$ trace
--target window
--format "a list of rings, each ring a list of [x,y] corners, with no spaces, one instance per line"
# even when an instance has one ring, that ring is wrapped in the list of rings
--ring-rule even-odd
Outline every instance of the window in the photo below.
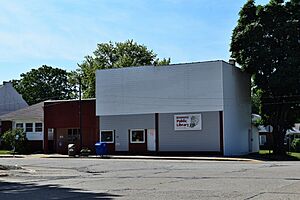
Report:
[[[260,144],[261,145],[265,145],[267,142],[266,135],[261,135],[259,136],[260,140],[259,142]]]
[[[145,131],[141,129],[133,129],[135,130],[130,130],[130,142],[133,143],[145,143]]]
[[[23,129],[24,129],[23,123],[16,123],[16,128]]]
[[[35,123],[35,132],[42,132],[42,127],[43,127],[42,123]]]
[[[80,133],[79,129],[68,129],[68,141],[69,143],[73,143],[77,141],[79,138],[79,131]]]
[[[110,143],[114,143],[114,131],[112,130],[102,130],[100,133],[100,142]]]
[[[33,132],[33,123],[26,123],[26,132]]]

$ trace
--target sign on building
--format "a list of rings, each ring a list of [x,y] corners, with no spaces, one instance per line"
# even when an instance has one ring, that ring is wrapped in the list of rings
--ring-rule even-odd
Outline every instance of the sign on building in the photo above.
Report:
[[[174,127],[175,131],[190,130],[200,130],[202,129],[201,114],[183,114],[179,115],[174,115]]]

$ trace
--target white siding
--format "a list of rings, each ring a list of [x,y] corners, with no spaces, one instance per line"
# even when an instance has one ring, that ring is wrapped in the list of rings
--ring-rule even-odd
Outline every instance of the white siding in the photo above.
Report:
[[[25,132],[26,124],[27,123],[32,123],[33,125],[33,131],[31,132],[26,132],[26,136],[29,141],[43,141],[44,137],[44,123],[42,121],[28,120],[23,121],[25,120],[20,121],[20,120],[18,121],[13,121],[13,128],[16,128],[16,124],[18,123],[22,123],[23,124],[23,128]],[[35,123],[42,123],[42,131],[40,132],[36,132],[35,129]]]
[[[192,152],[203,151],[207,151],[220,152],[220,131],[219,116],[219,112],[201,112],[202,124],[202,129],[197,131],[174,131],[174,114],[159,114],[159,151],[188,151]]]
[[[154,129],[155,127],[155,119],[154,114],[146,114],[142,115],[132,115],[110,116],[104,116],[100,118],[100,129],[103,130],[115,130],[115,145],[116,151],[128,151],[129,147],[128,148],[129,142],[129,130],[132,129]]]
[[[120,69],[98,70],[96,74],[96,115],[100,116],[111,115],[136,114],[159,113],[189,112],[202,111],[218,111],[223,110],[223,106],[222,95],[223,91],[222,86],[222,61],[209,62],[163,66],[151,66],[124,68]]]
[[[239,69],[230,65],[226,63],[223,63],[223,71],[224,105],[224,155],[234,155],[247,154],[249,151],[249,133],[251,133],[251,115],[250,92],[250,77],[247,73],[242,73]]]

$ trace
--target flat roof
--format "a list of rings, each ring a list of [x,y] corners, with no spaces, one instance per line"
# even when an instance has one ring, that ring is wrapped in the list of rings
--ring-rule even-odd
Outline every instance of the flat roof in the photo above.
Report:
[[[135,66],[119,67],[111,68],[99,69],[96,71],[111,70],[115,70],[131,68],[137,69],[136,68],[153,67],[169,67],[182,65],[186,65],[201,64],[215,62],[222,62],[237,68],[239,68],[240,67],[230,64],[230,63],[223,60],[213,60],[209,61],[201,61],[181,63],[177,63],[166,65],[139,65]]]
[[[48,100],[44,101],[45,103],[58,102],[68,102],[79,101],[79,99],[70,99],[66,100]],[[81,101],[92,101],[97,99],[95,98],[90,98],[86,99],[81,99]]]

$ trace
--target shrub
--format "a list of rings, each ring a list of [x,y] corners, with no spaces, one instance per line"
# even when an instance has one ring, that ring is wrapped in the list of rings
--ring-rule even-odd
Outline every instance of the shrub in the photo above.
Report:
[[[300,139],[299,138],[295,138],[292,142],[291,147],[292,145],[293,150],[296,152],[300,152]]]
[[[2,141],[8,145],[17,152],[20,153],[27,153],[27,142],[26,133],[22,130],[24,129],[15,129],[7,131],[2,135]]]

